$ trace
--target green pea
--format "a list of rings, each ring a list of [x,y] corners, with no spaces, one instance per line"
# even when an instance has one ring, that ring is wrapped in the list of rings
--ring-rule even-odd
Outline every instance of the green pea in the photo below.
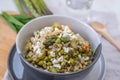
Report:
[[[65,53],[63,49],[59,51],[61,52],[60,53],[63,55]]]
[[[54,29],[57,28],[60,24],[56,22],[52,25],[53,30]]]
[[[71,43],[70,43],[72,48],[77,49],[78,47],[77,41],[76,40],[72,40]]]
[[[91,57],[92,56],[92,52],[89,52],[87,55]]]
[[[46,53],[42,53],[42,54],[38,56],[38,59],[44,59],[46,55]]]
[[[52,67],[48,70],[51,72],[60,72],[59,68],[53,67]]]
[[[54,68],[50,68],[49,70],[50,72],[54,72]]]
[[[56,72],[60,72],[60,69],[59,68],[55,68]]]
[[[75,65],[76,63],[74,59],[70,58],[70,60],[69,60],[72,65]]]
[[[63,68],[66,64],[66,62],[64,60],[62,63],[61,61],[61,65]]]
[[[49,55],[48,58],[51,59],[52,57],[53,56]]]
[[[50,66],[53,64],[51,62],[47,62],[47,65]]]
[[[50,49],[48,52],[47,50],[47,54],[50,55],[50,51],[51,53]]]
[[[62,40],[58,39],[57,38],[56,43],[60,44],[58,43],[61,43],[61,41]]]
[[[61,37],[60,40],[65,43],[69,41],[71,39],[68,37]]]
[[[85,53],[81,55],[83,56],[81,57],[87,57],[87,54]]]
[[[68,57],[70,56],[66,55],[65,54],[64,59],[68,60],[70,58]]]
[[[26,51],[27,50],[31,47],[31,43],[29,42],[28,42],[25,47]]]
[[[82,47],[81,49],[80,47],[79,52],[82,53],[83,51]]]
[[[45,61],[39,61],[38,65],[41,66],[43,66],[44,62]]]
[[[45,61],[49,61],[49,57],[47,55],[44,59]]]
[[[31,53],[29,53],[25,56],[26,60],[27,58],[31,58],[34,54],[30,52]]]
[[[79,55],[79,52],[73,52],[75,53],[72,55],[77,56]]]
[[[56,41],[57,37],[58,36],[53,35],[52,36],[45,40],[43,43],[46,47],[48,47],[54,43]]]

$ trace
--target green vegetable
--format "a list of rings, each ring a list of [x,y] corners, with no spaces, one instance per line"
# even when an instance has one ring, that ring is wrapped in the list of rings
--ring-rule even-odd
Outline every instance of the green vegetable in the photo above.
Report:
[[[10,15],[5,12],[2,12],[1,16],[3,17],[13,30],[18,33],[21,28],[22,28],[24,24],[31,20],[32,18],[22,14],[14,15]]]
[[[17,32],[18,33],[21,28],[24,24],[17,20],[17,19],[10,15],[5,12],[4,12],[1,14],[4,19],[8,22],[9,25],[10,23],[11,28]]]
[[[77,49],[78,45],[77,46],[77,41],[76,40],[72,40],[70,44],[71,44],[71,48],[72,47],[75,49]]]
[[[85,54],[82,54],[82,57],[87,57],[87,54],[83,53]]]
[[[45,14],[47,14],[47,8],[44,2],[44,0],[37,0],[42,13]]]
[[[75,65],[75,60],[71,58],[69,59],[71,60],[69,60],[72,65]]]
[[[60,69],[56,67],[56,69],[55,67],[56,72],[60,72]]]
[[[31,0],[24,0],[25,3],[28,9],[34,17],[38,17],[39,15],[37,12],[34,8],[31,2],[29,1]]]
[[[65,43],[69,41],[71,39],[68,37],[61,37],[60,40]]]
[[[64,59],[68,60],[70,58],[68,57],[70,56],[66,55],[65,54]]]
[[[47,65],[50,66],[53,64],[51,62],[47,62]]]
[[[38,59],[44,59],[46,57],[46,53],[42,53],[42,54],[38,56]]]
[[[16,5],[18,8],[20,12],[24,14],[24,10],[22,5],[20,4],[20,0],[14,0]]]
[[[93,55],[93,50],[91,49],[88,50],[90,51],[86,54],[90,57]]]
[[[81,53],[85,51],[81,48],[79,48],[79,52]]]
[[[40,16],[42,14],[41,10],[39,6],[38,0],[31,0],[32,3],[36,10],[39,14]]]
[[[61,41],[62,40],[58,39],[57,38],[56,43],[60,44],[58,43],[61,43]]]
[[[31,20],[32,20],[32,17],[26,16],[28,15],[20,14],[18,15],[12,15],[12,16],[24,24],[25,24]]]
[[[47,61],[49,61],[49,57],[47,55],[44,60]]]
[[[86,68],[86,65],[83,65],[82,69],[83,67],[83,69]]]
[[[48,58],[51,59],[52,57],[53,56],[49,55]]]
[[[72,54],[77,57],[79,54],[79,52],[77,51]]]
[[[45,61],[41,61],[38,63],[39,66],[43,66],[44,62]]]
[[[6,19],[8,18],[4,16],[4,15],[1,16],[5,19],[8,24],[8,26],[9,24],[11,28],[17,33],[18,33],[18,31],[14,24],[13,24]]]
[[[48,70],[51,72],[55,72],[55,69],[53,67]]]
[[[58,22],[54,22],[54,24],[52,26],[53,29],[57,28],[60,24]]]
[[[65,67],[66,63],[67,62],[62,61],[64,62],[61,62],[61,66],[64,67]]]
[[[92,56],[92,52],[87,53],[88,56],[91,57]]]
[[[63,55],[65,53],[63,49],[59,51],[61,52],[60,53]]]
[[[9,21],[14,24],[21,26],[25,25],[24,24],[20,22],[12,16],[9,15],[5,12],[2,13],[3,16],[7,17],[8,21]]]
[[[48,47],[54,43],[55,43],[55,42],[57,38],[54,34],[53,36],[50,37],[43,42],[43,44],[47,47]]]

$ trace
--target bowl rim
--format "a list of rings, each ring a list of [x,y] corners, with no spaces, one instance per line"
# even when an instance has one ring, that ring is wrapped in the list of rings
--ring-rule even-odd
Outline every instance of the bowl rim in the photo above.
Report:
[[[31,23],[40,19],[48,18],[53,17],[53,18],[56,17],[60,17],[64,18],[71,19],[80,23],[81,24],[82,24],[87,27],[93,32],[94,32],[96,36],[98,36],[96,32],[87,24],[84,22],[77,19],[73,17],[60,15],[48,15],[46,16],[38,17],[32,20],[23,26],[21,30],[19,32],[16,39],[16,46],[18,53],[19,54],[21,59],[22,59],[25,64],[28,64],[26,65],[33,69],[39,72],[41,72],[45,74],[53,75],[57,75],[61,76],[68,75],[76,74],[81,72],[82,73],[83,72],[93,65],[97,62],[101,54],[101,52],[99,53],[98,58],[97,58],[93,61],[92,62],[91,64],[90,64],[84,69],[73,72],[65,73],[55,73],[47,71],[45,71],[41,69],[35,67],[26,60],[22,54],[22,52],[21,54],[18,46],[17,44],[18,42],[18,37],[25,27],[27,27],[27,25]],[[100,37],[96,37],[99,41],[101,43],[100,39],[98,38]]]

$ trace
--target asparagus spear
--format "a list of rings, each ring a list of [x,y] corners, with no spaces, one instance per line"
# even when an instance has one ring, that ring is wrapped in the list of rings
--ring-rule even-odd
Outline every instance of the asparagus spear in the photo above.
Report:
[[[43,14],[46,14],[47,10],[46,6],[43,0],[38,0],[39,6]]]
[[[23,26],[24,24],[20,22],[16,19],[13,17],[9,15],[5,12],[3,12],[2,15],[5,15],[10,22],[18,25]]]
[[[41,9],[40,8],[37,0],[31,0],[31,1],[33,5],[36,9],[40,16],[42,14],[41,11]]]
[[[41,5],[45,11],[46,9],[47,11],[46,3],[45,5],[44,0],[40,0]]]
[[[3,17],[13,30],[18,33],[21,28],[22,28],[24,24],[31,20],[32,18],[28,16],[23,14],[11,15],[7,14],[6,12],[2,12],[1,16]]]
[[[19,32],[19,31],[24,24],[19,21],[12,16],[8,14],[5,12],[4,12],[1,14],[3,17],[8,23],[11,27],[11,28],[17,32]]]
[[[31,20],[32,20],[32,18],[28,16],[23,14],[18,14],[20,15],[12,15],[12,16],[24,24],[25,24]]]
[[[33,4],[29,1],[31,0],[24,0],[25,3],[27,7],[31,13],[34,17],[38,17],[39,15],[36,11],[32,5]]]
[[[9,26],[10,24],[10,26],[14,31],[18,33],[18,31],[14,25],[8,21],[6,16],[2,15],[1,15],[5,20],[8,24]]]
[[[22,6],[21,5],[19,0],[14,0],[16,5],[17,6],[19,11],[24,14],[25,13]]]

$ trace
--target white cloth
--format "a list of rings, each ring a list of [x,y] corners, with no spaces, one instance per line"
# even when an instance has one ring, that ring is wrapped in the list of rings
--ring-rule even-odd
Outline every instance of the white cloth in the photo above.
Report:
[[[65,5],[64,2],[66,0],[45,0],[47,5],[52,12],[56,15],[56,14],[59,15],[65,15],[74,17],[80,20],[86,21],[89,22],[94,21],[98,21],[104,24],[107,28],[109,33],[120,43],[120,33],[119,33],[120,31],[119,22],[115,13],[111,11],[112,12],[108,11],[101,11],[103,12],[96,10],[94,10],[89,13],[89,20],[88,17],[87,19],[88,15],[86,16],[82,16],[80,13],[80,11],[72,10]],[[117,49],[108,42],[108,41],[101,37],[101,39],[103,47],[103,54],[105,58],[106,64],[106,72],[104,80],[120,80],[120,58],[119,60],[120,56],[120,52],[116,50]],[[10,80],[8,79],[3,79],[6,80]],[[108,1],[110,0],[104,0],[107,1]],[[101,0],[103,1],[105,1],[103,0]],[[111,0],[112,1],[114,0]]]

